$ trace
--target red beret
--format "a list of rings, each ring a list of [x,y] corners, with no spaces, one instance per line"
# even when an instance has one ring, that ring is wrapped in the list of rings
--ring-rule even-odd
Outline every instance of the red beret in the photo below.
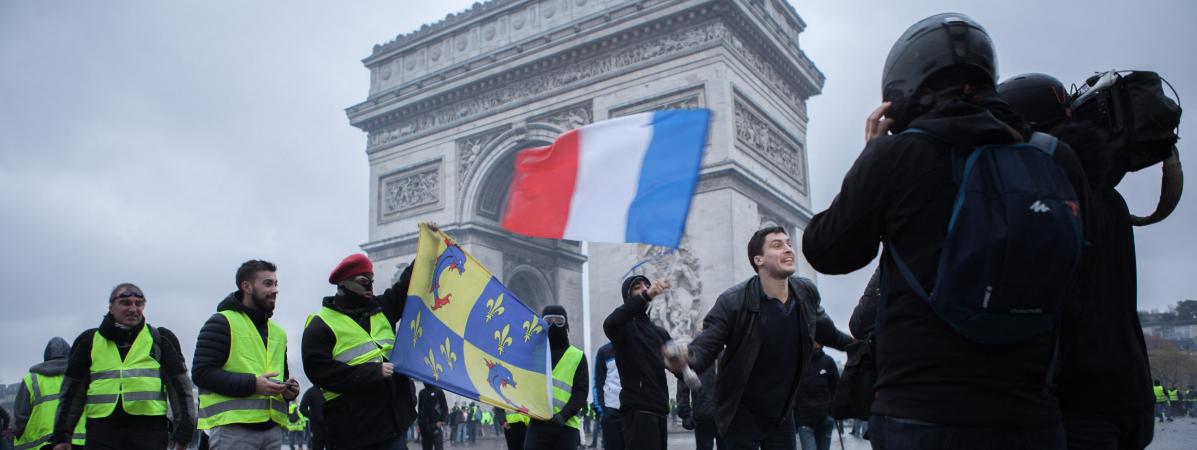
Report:
[[[337,284],[347,279],[360,275],[368,273],[373,273],[373,264],[366,255],[358,253],[348,256],[341,261],[331,273],[328,280],[330,284]]]

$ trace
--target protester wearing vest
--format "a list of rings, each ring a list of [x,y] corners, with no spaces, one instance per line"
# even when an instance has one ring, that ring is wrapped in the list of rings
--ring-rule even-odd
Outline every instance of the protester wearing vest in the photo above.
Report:
[[[305,431],[308,425],[308,420],[299,410],[298,405],[294,402],[288,403],[288,422],[287,426],[288,436],[288,445],[291,450],[303,450],[306,442],[305,435]]]
[[[561,305],[548,305],[543,308],[541,316],[549,327],[548,331],[551,359],[553,364],[552,396],[551,401],[554,414],[551,419],[547,421],[531,418],[525,438],[524,450],[570,450],[577,449],[580,442],[580,422],[576,413],[586,404],[589,386],[587,363],[583,351],[569,344],[568,329],[568,320],[566,311]]]
[[[408,378],[395,373],[389,357],[394,345],[394,325],[402,318],[411,272],[410,265],[401,275],[397,283],[380,296],[373,295],[373,265],[365,255],[356,254],[345,258],[331,273],[328,282],[337,286],[337,295],[324,298],[322,308],[309,318],[303,334],[303,362],[305,371],[311,381],[323,390],[325,401],[323,411],[328,448],[390,449],[404,441],[404,434],[416,416],[414,383]]]
[[[15,450],[24,450],[50,448],[49,442],[53,429],[56,411],[59,404],[59,396],[70,353],[70,346],[62,337],[53,337],[44,350],[44,362],[31,367],[17,392],[13,412],[15,444]],[[80,420],[70,442],[75,446],[82,446],[85,442],[85,420]]]
[[[198,426],[209,433],[211,449],[280,449],[283,443],[283,432],[288,422],[287,403],[298,396],[298,384],[289,374],[287,360],[287,335],[278,324],[271,320],[278,292],[277,267],[271,263],[259,260],[250,260],[242,264],[236,272],[235,281],[238,289],[219,303],[216,314],[212,315],[200,330],[197,340],[192,376],[200,390]]]
[[[86,417],[86,445],[87,449],[140,450],[160,450],[169,446],[181,450],[190,442],[195,429],[195,404],[185,362],[176,336],[170,330],[147,325],[144,315],[147,299],[140,288],[130,283],[121,283],[109,295],[109,310],[98,328],[85,331],[74,341],[64,377],[51,439],[55,450],[67,450],[71,448],[78,423]],[[171,421],[165,417],[170,403]]]

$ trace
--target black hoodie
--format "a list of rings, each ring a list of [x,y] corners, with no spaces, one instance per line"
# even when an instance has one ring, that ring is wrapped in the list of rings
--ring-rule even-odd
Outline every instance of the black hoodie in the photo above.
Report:
[[[890,277],[889,298],[877,343],[877,366],[876,398],[871,411],[876,414],[956,426],[1001,427],[1051,426],[1061,419],[1055,396],[1041,395],[1055,340],[1050,334],[1019,344],[996,346],[973,343],[959,335],[914,294],[902,277]],[[871,140],[845,176],[841,190],[828,209],[813,217],[803,236],[803,252],[810,264],[821,273],[842,274],[860,269],[876,258],[883,237],[892,241],[921,285],[932,286],[957,190],[953,181],[952,147],[923,135],[897,134]],[[990,92],[967,99],[949,100],[911,124],[963,149],[991,143],[1010,143],[1021,140],[1026,127],[1016,122],[1013,127],[997,118],[1011,116],[1008,107]],[[1069,177],[1085,209],[1085,176],[1073,151],[1062,143],[1054,155]],[[897,273],[888,257],[883,262],[891,273]]]
[[[650,300],[645,292],[633,296],[630,291],[630,282],[648,281],[645,277],[637,276],[625,280],[622,290],[624,304],[617,307],[604,321],[603,328],[606,335],[611,341],[616,353],[616,364],[621,382],[620,407],[621,415],[636,411],[644,411],[662,415],[669,414],[669,391],[666,378],[666,370],[661,353],[662,346],[672,338],[667,330],[653,323],[647,315]]]

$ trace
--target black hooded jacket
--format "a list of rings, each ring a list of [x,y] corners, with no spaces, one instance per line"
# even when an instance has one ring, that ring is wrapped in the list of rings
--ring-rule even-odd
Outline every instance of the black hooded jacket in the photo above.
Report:
[[[133,328],[125,328],[117,324],[110,314],[105,314],[99,327],[87,330],[80,334],[72,344],[64,379],[51,444],[70,442],[76,424],[82,417],[90,382],[91,354],[94,335],[98,332],[103,337],[116,343],[120,356],[125,358],[135,339],[145,325],[145,321]],[[174,428],[171,432],[170,442],[189,443],[196,428],[196,405],[191,383],[177,337],[167,328],[155,327],[157,336],[150,354],[160,363],[160,371]],[[109,428],[138,430],[167,429],[167,418],[163,416],[141,416],[126,414],[118,399],[117,407],[110,416],[99,419],[88,419],[89,423],[103,421]]]
[[[821,426],[830,415],[831,402],[839,380],[839,372],[834,360],[821,349],[816,349],[810,361],[804,369],[804,373],[800,381],[794,413],[797,425],[814,426]]]
[[[1129,210],[1124,199],[1114,187],[1126,172],[1125,167],[1110,156],[1116,152],[1107,147],[1102,132],[1085,121],[1058,127],[1051,131],[1075,150],[1085,170],[1091,189],[1085,216],[1087,246],[1082,268],[1082,280],[1077,301],[1063,323],[1061,370],[1058,379],[1060,402],[1065,413],[1125,413],[1150,408],[1154,401],[1152,381],[1143,332],[1137,311],[1136,251]]]
[[[916,295],[900,275],[889,279],[889,295],[877,345],[876,398],[871,411],[876,414],[956,426],[1013,427],[1050,426],[1061,419],[1055,396],[1042,394],[1055,339],[1048,334],[1024,343],[1000,346],[976,344],[959,335]],[[891,240],[923,287],[933,286],[943,241],[957,192],[953,178],[952,148],[939,140],[917,134],[897,134],[871,140],[845,176],[841,190],[828,209],[813,217],[803,236],[803,253],[814,269],[827,274],[845,274],[861,268],[877,257],[882,238]],[[963,150],[990,143],[1013,143],[1021,140],[1026,126],[1011,126],[996,117],[1007,117],[1010,109],[990,93],[974,96],[970,101],[952,100],[912,122],[911,126],[923,129]],[[1085,210],[1085,185],[1083,172],[1072,150],[1061,143],[1054,156],[1071,180]],[[883,259],[887,271],[897,274],[890,258]]]
[[[365,447],[394,438],[406,430],[416,416],[416,401],[414,384],[409,378],[396,373],[389,378],[383,378],[381,363],[366,363],[352,366],[335,360],[332,353],[337,340],[331,328],[318,316],[313,316],[304,331],[302,341],[303,364],[305,372],[315,386],[342,394],[336,398],[325,402],[322,410],[326,433],[326,441],[332,449]],[[370,328],[370,317],[381,310],[392,327],[401,319],[406,302],[411,270],[410,265],[394,286],[371,300],[349,294],[323,298],[322,305],[349,316],[368,333]]]
[[[669,413],[669,391],[666,378],[667,371],[660,352],[663,345],[672,339],[667,330],[653,323],[647,314],[650,300],[646,292],[636,295],[630,294],[630,283],[641,281],[648,282],[647,278],[636,276],[625,280],[622,290],[624,304],[616,307],[603,323],[603,329],[613,346],[621,385],[620,400],[620,410],[622,414],[641,411],[664,415]]]
[[[43,362],[33,366],[29,369],[30,375],[45,376],[61,376],[65,374],[70,353],[70,345],[62,337],[54,337],[48,342],[44,352],[44,358]],[[33,406],[30,392],[22,385],[18,391],[13,406],[13,427],[14,435],[19,436],[23,433],[32,413]],[[42,392],[42,396],[57,394],[53,393]]]

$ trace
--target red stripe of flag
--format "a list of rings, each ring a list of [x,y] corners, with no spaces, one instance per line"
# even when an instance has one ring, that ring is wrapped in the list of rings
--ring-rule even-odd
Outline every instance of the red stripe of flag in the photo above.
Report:
[[[568,219],[577,173],[579,150],[579,135],[576,129],[563,134],[550,146],[523,150],[516,156],[514,173],[502,226],[507,230],[529,236],[560,239],[563,235]]]

